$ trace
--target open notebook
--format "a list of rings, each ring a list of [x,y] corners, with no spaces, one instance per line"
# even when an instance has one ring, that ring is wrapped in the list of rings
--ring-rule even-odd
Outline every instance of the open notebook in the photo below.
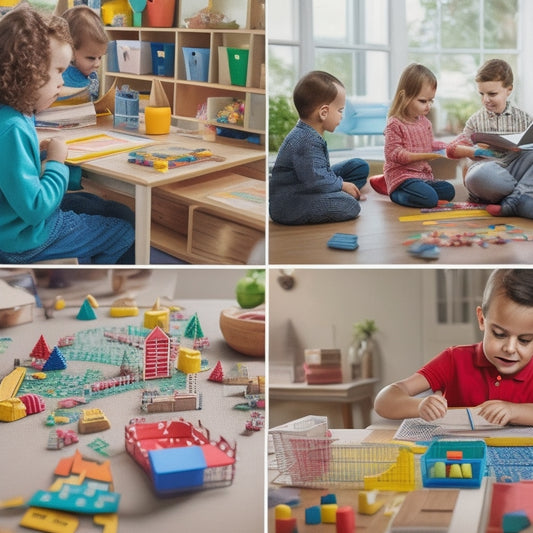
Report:
[[[421,418],[410,418],[403,421],[394,436],[394,439],[414,441],[425,441],[440,437],[492,437],[496,435],[500,437],[533,436],[533,427],[515,426],[502,426],[490,423],[478,414],[476,409],[468,408],[456,408],[448,410],[444,417],[429,423]]]

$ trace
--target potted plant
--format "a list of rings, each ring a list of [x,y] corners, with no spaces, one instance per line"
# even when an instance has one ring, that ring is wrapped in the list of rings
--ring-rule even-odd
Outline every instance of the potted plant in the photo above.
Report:
[[[373,336],[378,330],[375,320],[368,319],[353,324],[353,342],[349,349],[349,358],[352,372],[352,379],[365,378],[373,377]]]

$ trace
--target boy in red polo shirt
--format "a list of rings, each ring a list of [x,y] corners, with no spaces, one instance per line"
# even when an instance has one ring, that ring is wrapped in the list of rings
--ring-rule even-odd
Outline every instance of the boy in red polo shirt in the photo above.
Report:
[[[449,407],[477,407],[477,413],[493,424],[533,425],[533,312],[533,269],[503,269],[492,272],[485,288],[482,304],[476,310],[480,329],[483,333],[483,341],[475,345],[449,347],[411,376],[387,386],[378,393],[374,407],[378,414],[389,419],[417,418],[432,421],[443,417]],[[424,397],[416,396],[429,389],[434,393]]]

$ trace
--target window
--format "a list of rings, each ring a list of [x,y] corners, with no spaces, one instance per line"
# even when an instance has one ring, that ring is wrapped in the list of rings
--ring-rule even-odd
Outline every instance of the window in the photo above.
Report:
[[[390,100],[391,32],[389,26],[391,0],[268,0],[269,65],[269,97],[273,108],[273,100],[280,98],[289,98],[298,79],[310,70],[326,70],[343,81],[348,96],[364,101],[384,103]],[[353,147],[354,136],[328,135],[329,148]],[[395,0],[396,5],[404,3]]]
[[[490,58],[498,58],[506,60],[511,66],[515,75],[515,101],[520,89],[520,33],[519,16],[520,0],[412,0],[406,0],[406,8],[408,47],[408,60],[422,63],[429,67],[436,75],[439,83],[436,102],[435,133],[454,135],[461,131],[467,118],[481,107],[474,78],[478,67]]]

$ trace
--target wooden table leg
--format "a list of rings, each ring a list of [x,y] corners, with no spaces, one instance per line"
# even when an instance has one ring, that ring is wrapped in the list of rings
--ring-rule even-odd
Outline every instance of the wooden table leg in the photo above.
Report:
[[[342,411],[343,425],[345,429],[353,429],[353,421],[352,404],[350,403],[343,403],[342,406]]]

